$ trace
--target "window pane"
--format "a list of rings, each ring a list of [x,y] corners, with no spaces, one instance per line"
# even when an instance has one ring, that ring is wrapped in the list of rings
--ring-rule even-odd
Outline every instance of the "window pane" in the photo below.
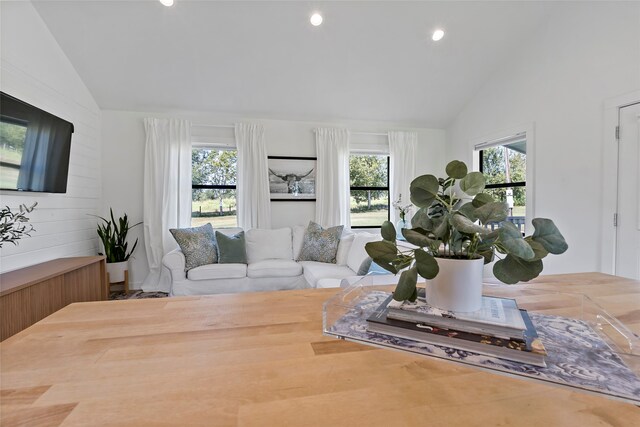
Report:
[[[237,163],[237,151],[208,149],[197,148],[192,150],[192,184],[229,185],[236,185]]]
[[[510,206],[508,220],[518,226],[521,232],[524,232],[526,209],[526,187],[508,187],[504,188],[486,189],[484,191],[492,196],[495,200],[505,202]]]
[[[351,190],[351,226],[363,226],[380,227],[384,221],[388,220],[389,216],[388,209],[388,203],[389,191]]]
[[[493,184],[511,182],[526,182],[526,144],[523,142],[506,146],[499,146],[486,149],[482,151],[483,155],[482,160],[483,172],[487,180],[487,184]],[[508,177],[506,171],[508,170],[509,172]]]
[[[236,190],[192,189],[192,215],[191,226],[200,226],[210,222],[214,228],[237,227],[236,202]]]
[[[350,186],[363,187],[388,187],[388,163],[386,155],[350,155]]]
[[[13,189],[17,188],[21,162],[23,153],[27,127],[24,125],[6,122],[0,122],[0,188],[4,188]]]

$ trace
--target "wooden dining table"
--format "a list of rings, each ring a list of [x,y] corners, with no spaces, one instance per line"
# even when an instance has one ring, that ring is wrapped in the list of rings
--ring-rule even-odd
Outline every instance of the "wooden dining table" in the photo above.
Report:
[[[0,344],[0,426],[149,426],[405,426],[640,426],[640,408],[632,404],[545,383],[505,376],[433,358],[339,340],[322,335],[323,303],[341,290],[333,288],[134,300],[73,303]],[[554,305],[553,294],[557,291],[587,294],[636,334],[640,334],[640,282],[597,273],[542,276],[528,284],[508,287],[514,295],[531,289],[549,293],[546,304]]]

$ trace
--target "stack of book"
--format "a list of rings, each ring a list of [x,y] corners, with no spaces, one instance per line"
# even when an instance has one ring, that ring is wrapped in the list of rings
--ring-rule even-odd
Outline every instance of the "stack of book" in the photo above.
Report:
[[[515,300],[495,297],[483,296],[482,308],[475,312],[461,313],[441,310],[430,305],[420,295],[416,303],[395,301],[391,295],[367,320],[368,330],[406,339],[462,350],[518,362],[544,367],[546,354],[545,349],[526,310],[519,309]]]

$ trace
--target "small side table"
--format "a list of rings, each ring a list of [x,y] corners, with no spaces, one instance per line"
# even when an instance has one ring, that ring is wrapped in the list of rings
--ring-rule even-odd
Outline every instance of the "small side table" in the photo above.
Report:
[[[107,277],[107,295],[110,295],[112,285],[118,285],[122,284],[124,286],[124,290],[125,294],[129,294],[129,283],[128,270],[124,270],[124,281],[120,282],[116,282],[112,283],[110,282],[109,273],[106,273]]]

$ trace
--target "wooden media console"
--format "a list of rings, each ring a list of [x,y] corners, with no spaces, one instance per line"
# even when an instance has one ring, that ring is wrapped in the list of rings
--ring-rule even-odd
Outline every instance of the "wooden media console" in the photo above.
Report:
[[[106,268],[104,256],[88,256],[85,257],[62,258],[5,273],[0,275],[0,340],[4,340],[69,304],[77,302],[106,300],[108,298],[106,283]]]

